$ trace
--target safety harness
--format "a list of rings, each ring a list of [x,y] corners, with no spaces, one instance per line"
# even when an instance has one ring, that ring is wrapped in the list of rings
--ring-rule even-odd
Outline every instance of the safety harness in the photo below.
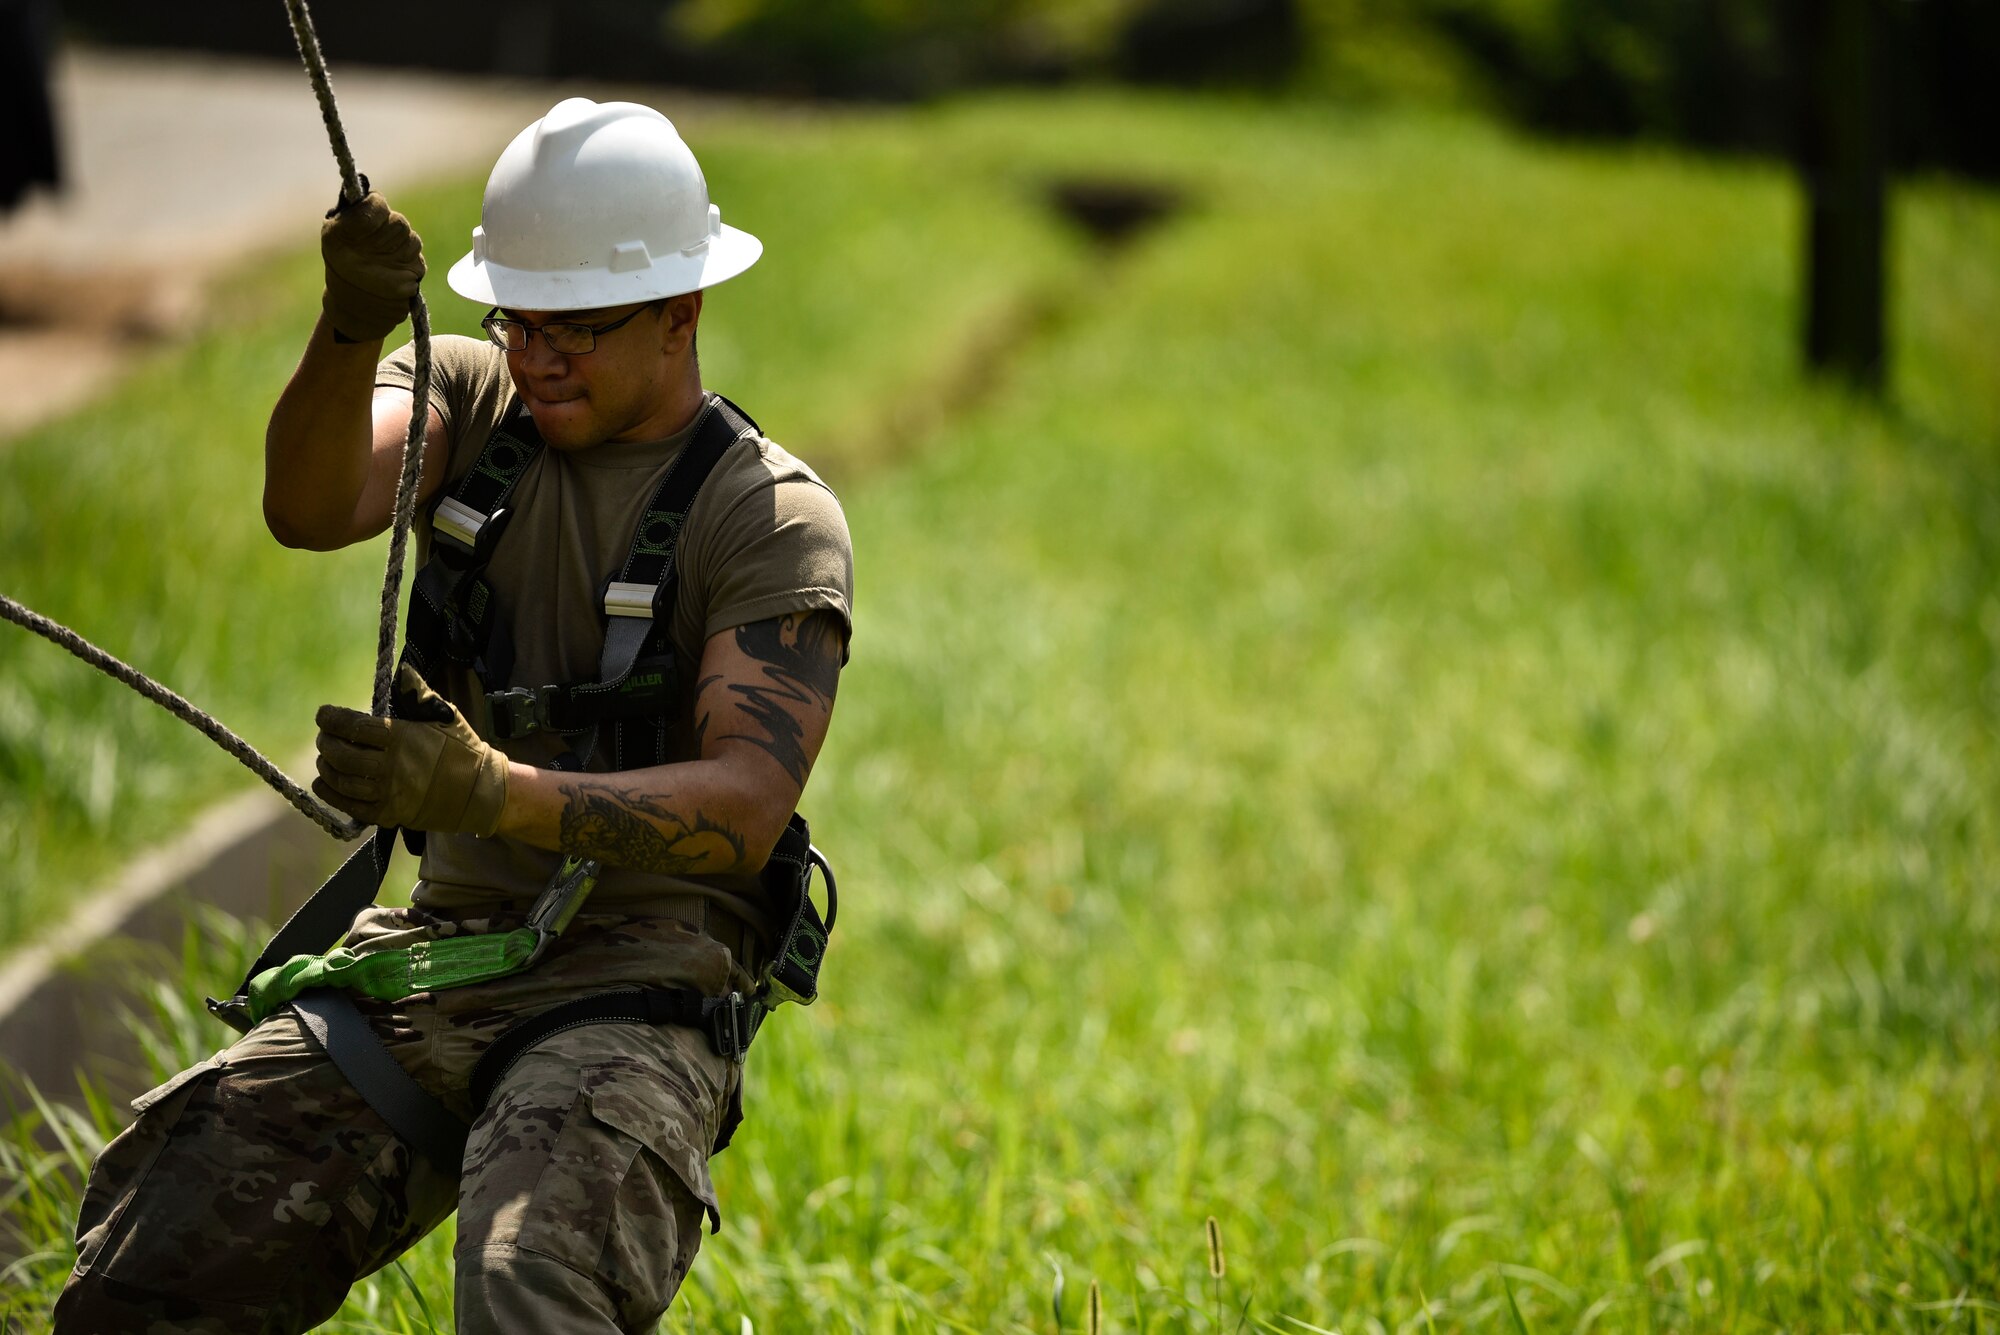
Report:
[[[613,734],[613,769],[639,768],[664,762],[676,674],[670,624],[678,583],[675,559],[678,536],[700,487],[727,449],[757,426],[739,409],[717,395],[700,412],[692,435],[642,512],[626,562],[600,593],[607,628],[597,679],[529,687],[507,685],[513,668],[511,635],[497,633],[498,603],[484,573],[512,515],[507,500],[543,446],[532,417],[517,398],[511,403],[468,475],[433,511],[431,558],[414,579],[402,659],[436,682],[447,664],[471,668],[483,692],[474,726],[496,740],[516,740],[540,731],[585,737],[581,750],[564,753],[555,768],[581,769],[606,724]]]
[[[531,687],[506,686],[513,653],[485,572],[511,515],[506,502],[544,444],[525,406],[515,398],[490,434],[472,469],[434,508],[430,557],[413,583],[402,657],[433,682],[450,666],[470,668],[483,695],[473,726],[497,741],[554,731],[570,743],[553,767],[580,770],[609,731],[613,770],[644,768],[669,759],[672,712],[683,699],[670,633],[678,590],[677,540],[703,483],[730,447],[759,428],[730,401],[713,395],[698,415],[692,433],[644,509],[623,568],[602,592],[607,631],[596,680]],[[458,1172],[469,1127],[408,1075],[376,1037],[351,994],[387,1000],[507,977],[532,967],[572,921],[595,885],[600,866],[590,858],[566,857],[518,930],[429,940],[404,949],[363,952],[328,947],[378,895],[398,830],[378,829],[278,931],[230,999],[208,1001],[211,1011],[242,1033],[289,1004],[345,1077],[401,1138],[444,1170]],[[574,1000],[518,1022],[498,1035],[475,1067],[469,1093],[475,1120],[506,1071],[538,1042],[579,1025],[607,1023],[675,1024],[703,1030],[716,1054],[739,1064],[768,1011],[786,1001],[808,1006],[817,997],[818,971],[837,912],[837,886],[803,818],[794,813],[759,878],[779,929],[754,991],[712,998],[684,988],[624,988]],[[815,869],[824,881],[827,907],[823,920],[809,893]],[[413,853],[422,853],[422,832],[400,832]]]

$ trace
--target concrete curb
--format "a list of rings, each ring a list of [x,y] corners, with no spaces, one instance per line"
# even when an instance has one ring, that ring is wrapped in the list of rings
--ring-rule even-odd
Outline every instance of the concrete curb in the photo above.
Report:
[[[229,914],[283,920],[353,846],[334,843],[275,794],[260,788],[210,808],[179,841],[143,854],[82,900],[70,917],[0,963],[0,1080],[17,1088],[29,1081],[45,1096],[63,1103],[77,1099],[79,1077],[86,1076],[117,1095],[138,1092],[148,1076],[137,1041],[122,1022],[119,1014],[157,980],[167,952],[177,950],[197,903]],[[216,1047],[231,1037],[218,1023]]]

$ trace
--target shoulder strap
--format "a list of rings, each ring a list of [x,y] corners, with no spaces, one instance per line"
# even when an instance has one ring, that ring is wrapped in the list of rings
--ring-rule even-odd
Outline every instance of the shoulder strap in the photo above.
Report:
[[[628,677],[648,639],[664,641],[669,635],[677,602],[679,537],[700,490],[729,448],[756,427],[718,395],[703,411],[692,436],[656,490],[640,520],[620,579],[607,586],[605,604],[608,625],[598,681],[577,688],[575,699],[583,701],[616,687]],[[613,590],[630,601],[613,606]]]
[[[724,397],[715,394],[699,415],[690,438],[657,488],[641,518],[619,581],[655,585],[670,584],[676,573],[678,536],[703,485],[726,452],[743,436],[759,431],[754,421]]]
[[[434,544],[440,543],[468,555],[476,548],[480,530],[488,518],[500,510],[544,444],[530,411],[516,395],[512,397],[496,422],[471,470],[432,508]]]
[[[530,412],[517,396],[510,399],[469,472],[433,506],[431,555],[412,582],[403,656],[432,679],[449,662],[479,664],[493,635],[493,600],[482,576],[510,516],[505,504],[544,444]],[[495,673],[504,679],[505,664]]]

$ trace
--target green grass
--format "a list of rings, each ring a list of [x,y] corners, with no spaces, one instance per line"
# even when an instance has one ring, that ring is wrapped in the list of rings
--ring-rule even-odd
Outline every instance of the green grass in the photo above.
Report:
[[[823,1005],[773,1022],[751,1063],[751,1120],[716,1166],[728,1227],[707,1244],[668,1330],[1048,1330],[1058,1269],[1071,1330],[1096,1278],[1112,1330],[1991,1330],[2000,1316],[2000,920],[1996,902],[2000,612],[2000,201],[1940,182],[1910,187],[1897,203],[1897,393],[1882,409],[1798,381],[1791,356],[1794,196],[1774,169],[1530,146],[1464,122],[1103,98],[1000,98],[874,121],[793,126],[805,161],[881,135],[899,146],[870,199],[921,222],[945,170],[1006,201],[1047,171],[1109,168],[1181,182],[1193,207],[1111,266],[1087,271],[1034,228],[1035,255],[975,237],[992,308],[1040,292],[1047,314],[993,369],[1000,387],[905,458],[843,489],[858,546],[858,631],[835,730],[806,804],[848,890]],[[833,321],[814,335],[886,384],[964,344],[863,349]],[[401,1278],[360,1291],[337,1329],[425,1329]],[[869,410],[846,376],[819,363],[807,440]],[[434,1310],[450,1293],[442,1238],[406,1262]],[[1202,1226],[1214,1214],[1228,1245],[1227,1277],[1211,1281]],[[710,158],[770,148],[749,130]],[[746,311],[740,356],[767,337]]]

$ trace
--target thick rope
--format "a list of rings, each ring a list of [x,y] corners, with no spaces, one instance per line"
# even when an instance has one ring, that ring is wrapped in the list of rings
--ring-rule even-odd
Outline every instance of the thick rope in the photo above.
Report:
[[[380,718],[390,715],[402,581],[404,576],[408,538],[414,519],[429,413],[429,388],[432,372],[432,362],[428,313],[421,294],[412,297],[411,316],[415,354],[412,413],[406,437],[380,606],[373,713]]]
[[[427,308],[420,292],[411,298],[411,318],[415,355],[412,413],[405,442],[381,600],[372,713],[379,717],[390,714],[402,582],[405,570],[407,539],[414,517],[425,430],[428,424],[431,369],[430,334]],[[350,152],[306,0],[285,0],[293,34],[318,102],[331,146],[341,172],[343,197],[351,204],[363,198],[362,184]]]
[[[243,738],[181,696],[90,643],[67,628],[0,594],[0,616],[51,641],[80,659],[126,685],[202,732],[287,799],[293,806],[338,839],[351,840],[366,828],[322,804]]]
[[[345,136],[309,11],[304,0],[286,0],[288,15],[296,44],[313,85],[332,150],[342,176],[342,193],[349,202],[358,202],[363,196],[359,175]]]
[[[181,696],[58,623],[0,594],[0,617],[36,633],[151,700],[207,736],[337,839],[352,840],[366,827],[325,806],[236,733]],[[429,408],[429,386],[432,368],[427,308],[420,292],[411,298],[411,319],[416,358],[411,419],[405,441],[381,601],[372,712],[379,717],[390,714],[401,591],[409,532],[413,524]],[[362,185],[347,142],[305,0],[286,0],[292,30],[316,96],[342,178],[342,198],[351,203],[363,198]]]

